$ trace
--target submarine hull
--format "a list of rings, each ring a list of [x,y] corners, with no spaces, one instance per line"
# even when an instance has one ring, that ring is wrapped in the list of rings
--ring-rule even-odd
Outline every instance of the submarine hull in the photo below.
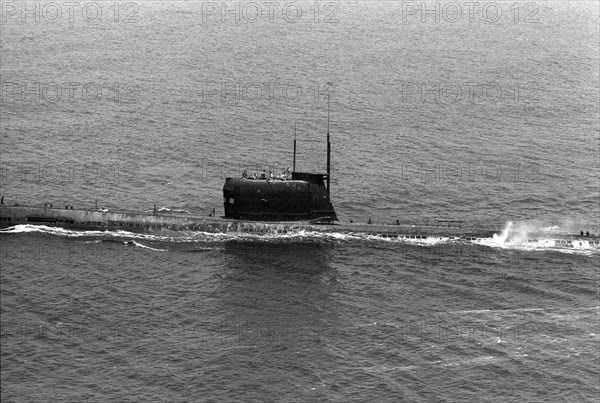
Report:
[[[435,238],[444,238],[468,240],[489,239],[502,231],[458,226],[443,222],[445,226],[358,224],[351,223],[317,224],[307,221],[282,221],[262,222],[221,218],[196,216],[189,214],[162,214],[131,212],[110,212],[25,206],[1,206],[0,207],[0,230],[18,225],[41,225],[76,230],[116,231],[121,230],[130,232],[158,234],[186,231],[216,233],[242,233],[271,235],[293,233],[300,231],[343,234],[359,234],[390,238],[423,240]],[[600,249],[600,237],[596,234],[586,236],[563,234],[536,234],[529,237],[526,242],[538,243],[542,246],[551,246],[593,249]],[[552,239],[537,240],[538,236]]]
[[[300,230],[306,230],[319,232],[359,233],[390,235],[404,233],[411,235],[421,234],[426,235],[439,235],[450,236],[459,234],[485,237],[492,236],[495,231],[475,230],[467,228],[401,225],[343,224],[320,224],[310,220],[300,221],[253,221],[223,218],[194,216],[189,214],[161,214],[130,212],[83,210],[43,207],[17,206],[0,206],[0,228],[2,229],[18,225],[41,225],[80,230],[124,230],[134,232],[152,232],[164,230],[184,231],[229,232],[256,232],[273,233]]]

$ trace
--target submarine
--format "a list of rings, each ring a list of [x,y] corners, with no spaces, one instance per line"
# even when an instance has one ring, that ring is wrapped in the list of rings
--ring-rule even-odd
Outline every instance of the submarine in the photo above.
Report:
[[[55,207],[47,203],[43,206],[12,204],[4,204],[4,195],[0,202],[0,231],[19,225],[34,225],[86,231],[124,231],[162,235],[185,232],[230,233],[269,235],[303,233],[344,234],[416,241],[454,240],[459,241],[481,241],[498,239],[503,230],[474,228],[455,220],[439,220],[423,225],[402,224],[398,221],[382,224],[373,224],[370,219],[365,223],[340,223],[330,198],[331,170],[331,149],[328,111],[327,130],[327,173],[296,172],[296,139],[294,139],[293,170],[287,169],[276,177],[273,172],[248,175],[245,170],[239,178],[226,178],[223,188],[224,216],[216,217],[214,209],[208,216],[157,211],[156,204],[152,212],[118,211],[109,211],[105,209],[75,209],[71,206]],[[600,249],[600,235],[582,231],[578,234],[551,234],[543,233],[519,234],[522,243],[541,246],[582,249]],[[504,238],[511,237],[509,232]]]

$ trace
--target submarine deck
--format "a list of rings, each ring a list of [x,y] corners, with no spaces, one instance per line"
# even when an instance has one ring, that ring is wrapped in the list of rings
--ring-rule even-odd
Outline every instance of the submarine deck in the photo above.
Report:
[[[133,232],[152,233],[170,231],[197,231],[215,233],[225,233],[234,232],[243,233],[276,234],[301,231],[308,231],[328,233],[375,235],[384,237],[414,239],[424,239],[436,237],[442,237],[466,239],[491,238],[495,234],[500,234],[501,230],[494,230],[468,227],[458,221],[444,220],[436,221],[436,225],[386,224],[366,224],[352,223],[318,224],[307,221],[270,222],[260,221],[246,221],[213,217],[204,217],[186,213],[163,213],[120,211],[105,211],[12,205],[0,205],[0,230],[22,224],[51,226],[79,230],[98,230],[102,231],[123,230]],[[583,235],[573,234],[546,234],[528,234],[528,239],[534,241],[541,236],[568,241],[578,239],[584,240],[594,247],[600,247],[600,237],[596,234]]]

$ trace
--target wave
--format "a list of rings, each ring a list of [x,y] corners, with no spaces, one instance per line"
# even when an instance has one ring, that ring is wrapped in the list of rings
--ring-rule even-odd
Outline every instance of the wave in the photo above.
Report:
[[[147,246],[135,241],[126,241],[115,239],[97,239],[99,240],[85,241],[85,243],[95,243],[93,244],[102,243],[113,243],[125,245],[131,245],[133,246],[156,251],[166,251],[166,249],[160,249],[154,248]]]
[[[130,241],[126,244],[133,245],[140,248],[163,252],[167,250],[166,249],[162,249],[154,248],[150,247],[134,241]]]
[[[581,235],[589,231],[590,227],[598,224],[593,224],[573,221],[573,220],[566,219],[559,223],[549,223],[542,220],[530,220],[514,222],[510,221],[507,222],[501,234],[504,238],[514,242],[517,241],[523,241],[534,238],[550,237],[553,235],[565,235],[582,233]],[[596,229],[595,233],[599,232]]]
[[[361,242],[372,243],[405,244],[425,247],[438,246],[446,244],[469,244],[492,248],[524,250],[530,251],[543,250],[550,250],[565,253],[589,254],[598,250],[598,242],[588,241],[583,239],[570,241],[552,238],[551,231],[546,231],[546,237],[529,239],[530,233],[522,231],[521,227],[509,222],[500,234],[495,234],[490,238],[468,238],[440,236],[430,236],[418,238],[400,237],[392,237],[381,235],[362,233],[323,232],[300,229],[291,230],[285,233],[253,233],[231,232],[217,233],[198,231],[187,231],[171,232],[167,235],[131,232],[122,230],[108,231],[91,230],[87,231],[71,230],[58,227],[50,227],[42,225],[18,225],[0,231],[1,234],[38,233],[71,238],[87,238],[92,237],[101,238],[93,242],[124,242],[140,248],[144,248],[160,251],[165,250],[152,248],[132,240],[141,240],[155,242],[178,243],[186,243],[203,242],[203,243],[236,241],[278,243],[308,242],[325,243],[344,243]]]
[[[572,222],[563,226],[555,225],[548,225],[539,221],[525,221],[515,223],[508,221],[500,234],[494,234],[491,239],[484,238],[475,240],[474,243],[486,246],[511,249],[532,250],[549,249],[567,253],[576,253],[599,249],[600,244],[596,238],[587,239],[583,238],[577,239],[566,239],[560,236],[568,235],[574,233]]]

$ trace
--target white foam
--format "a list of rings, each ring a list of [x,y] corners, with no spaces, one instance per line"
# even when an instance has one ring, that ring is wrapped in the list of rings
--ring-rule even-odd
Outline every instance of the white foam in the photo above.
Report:
[[[495,234],[490,238],[463,239],[456,237],[449,237],[429,236],[421,238],[411,238],[407,235],[387,236],[363,233],[349,233],[312,231],[300,228],[292,229],[282,232],[273,231],[260,233],[237,232],[169,231],[168,235],[145,233],[138,233],[121,230],[103,231],[96,230],[86,231],[70,230],[58,227],[51,227],[43,225],[17,225],[0,231],[9,234],[35,232],[67,237],[85,237],[118,238],[165,242],[222,242],[232,240],[266,242],[280,241],[287,242],[309,241],[326,242],[347,242],[360,241],[411,244],[423,246],[429,246],[450,243],[468,243],[493,248],[528,250],[552,250],[567,253],[575,253],[588,254],[594,250],[599,250],[598,246],[593,244],[586,240],[576,240],[569,242],[560,242],[548,237],[532,240],[522,236],[521,232],[514,236],[514,227],[512,222],[508,222],[500,235]]]
[[[509,221],[503,230],[500,235],[494,234],[493,233],[492,242],[500,246],[504,245],[504,244],[510,233],[513,225],[513,223]]]
[[[137,247],[148,249],[155,251],[159,251],[163,252],[167,250],[165,249],[160,249],[154,248],[147,246],[144,245],[134,241],[132,241],[133,245],[134,245]]]

